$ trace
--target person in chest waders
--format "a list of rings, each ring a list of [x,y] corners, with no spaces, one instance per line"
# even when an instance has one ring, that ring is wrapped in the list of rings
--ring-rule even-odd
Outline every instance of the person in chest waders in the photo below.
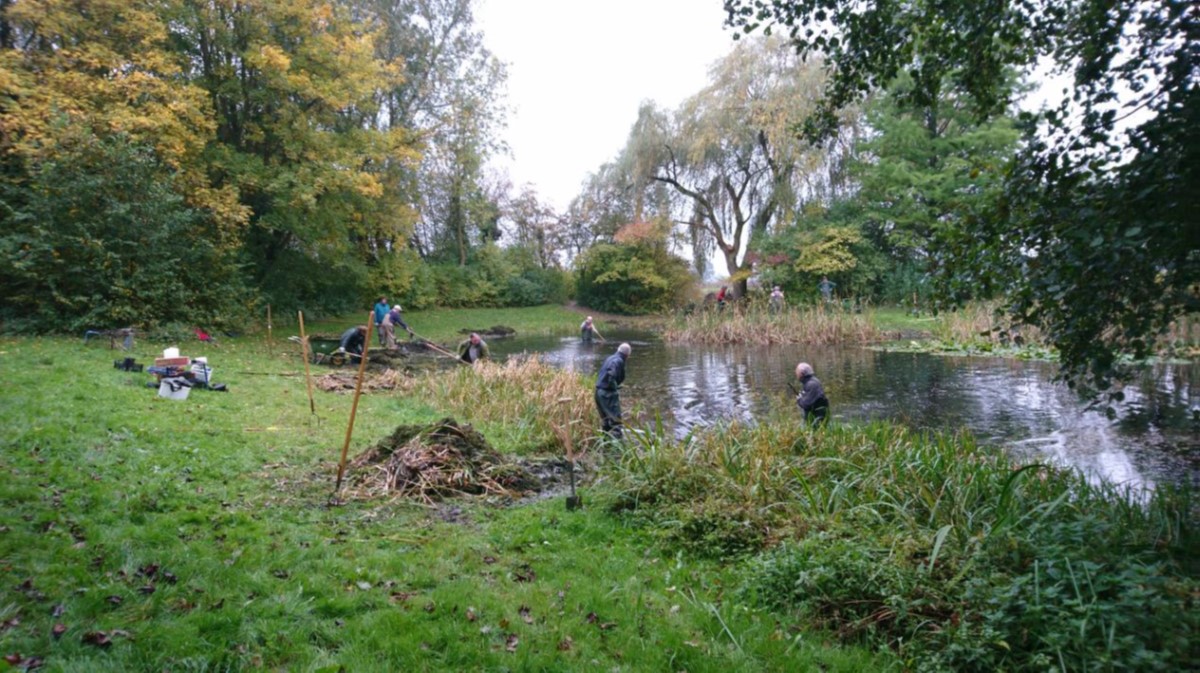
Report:
[[[487,359],[489,356],[489,350],[486,342],[482,339],[478,333],[472,333],[468,339],[460,343],[458,350],[459,358],[468,363],[473,363],[481,359]]]
[[[592,317],[588,316],[583,322],[580,327],[581,335],[581,341],[586,344],[592,343],[597,333],[595,330]]]
[[[820,380],[815,377],[813,367],[809,364],[801,361],[796,368],[796,376],[800,380],[801,388],[796,399],[797,406],[803,410],[805,420],[813,427],[820,427],[827,423],[829,411],[829,403]]]
[[[595,401],[602,420],[602,431],[616,439],[622,439],[622,413],[620,408],[619,389],[625,378],[625,364],[632,347],[627,343],[622,343],[614,354],[605,360],[599,371],[595,388]]]

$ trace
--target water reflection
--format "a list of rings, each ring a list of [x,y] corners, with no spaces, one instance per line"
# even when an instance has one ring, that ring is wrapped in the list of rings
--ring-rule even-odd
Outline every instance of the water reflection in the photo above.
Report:
[[[642,333],[613,333],[607,343],[584,344],[576,337],[525,337],[491,344],[497,357],[521,351],[536,352],[553,365],[593,375],[622,339],[634,345],[622,398],[624,406],[650,416],[661,413],[681,436],[696,426],[729,419],[749,421],[774,406],[788,403],[795,364],[803,359],[813,364],[831,399],[833,418],[845,421],[892,420],[922,429],[956,430],[965,427],[983,442],[1003,446],[1024,460],[1050,460],[1079,469],[1092,477],[1139,488],[1166,482],[1200,484],[1200,366],[1170,365],[1148,368],[1141,380],[1127,388],[1115,420],[1109,420],[1101,410],[1087,408],[1073,391],[1052,381],[1054,369],[1050,364],[986,358],[953,358],[852,348],[788,346],[764,347],[705,347],[669,345]]]

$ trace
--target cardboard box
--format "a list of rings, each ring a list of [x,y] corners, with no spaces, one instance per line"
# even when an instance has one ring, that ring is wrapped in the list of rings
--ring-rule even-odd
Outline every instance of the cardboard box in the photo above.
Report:
[[[185,367],[190,364],[190,358],[186,357],[175,357],[171,358],[155,358],[155,367],[165,367],[176,366]]]

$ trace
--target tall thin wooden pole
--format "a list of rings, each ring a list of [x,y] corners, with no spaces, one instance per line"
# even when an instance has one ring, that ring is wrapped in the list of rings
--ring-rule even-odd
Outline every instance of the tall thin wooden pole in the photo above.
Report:
[[[267,320],[268,342],[268,346],[271,347],[273,346],[272,330],[272,323],[271,306],[269,303],[266,308],[267,310]]]
[[[311,353],[308,340],[305,331],[302,311],[298,311],[298,316],[300,335],[303,353],[308,395],[310,403],[310,409],[313,415],[315,415],[315,404],[313,392],[313,386],[310,369],[310,361]]]
[[[363,352],[361,356],[360,363],[348,426],[339,464],[335,488],[335,494],[340,491],[344,473],[350,443],[363,381],[369,348],[371,341],[373,321],[373,312],[368,314],[366,323],[367,327],[367,333],[364,340]]]

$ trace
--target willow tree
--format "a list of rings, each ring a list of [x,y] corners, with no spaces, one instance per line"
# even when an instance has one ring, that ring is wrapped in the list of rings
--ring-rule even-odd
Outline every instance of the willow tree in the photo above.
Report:
[[[763,29],[787,33],[798,53],[828,57],[837,67],[818,112],[806,121],[807,136],[816,139],[834,130],[835,111],[905,73],[912,79],[911,97],[917,102],[936,100],[947,83],[963,93],[960,104],[979,121],[1003,114],[1013,102],[1008,69],[1031,73],[1039,66],[1073,79],[1070,93],[1057,105],[1024,120],[1029,133],[1007,176],[1003,197],[991,216],[949,232],[940,251],[940,278],[950,299],[992,292],[1005,300],[1009,314],[1021,323],[1037,326],[1058,346],[1067,378],[1106,385],[1119,369],[1121,352],[1146,357],[1172,322],[1200,309],[1200,102],[1200,11],[1188,0],[1000,0],[973,3],[932,0],[724,0],[730,24],[747,32]]]
[[[711,69],[709,84],[670,114],[651,105],[643,106],[622,158],[643,181],[667,185],[675,196],[675,220],[692,235],[694,245],[713,244],[723,256],[738,295],[744,294],[749,271],[745,254],[751,239],[766,233],[776,223],[789,221],[799,199],[805,196],[803,180],[824,164],[824,150],[797,137],[791,129],[809,114],[824,85],[825,75],[820,63],[804,63],[778,39],[745,40]]]

